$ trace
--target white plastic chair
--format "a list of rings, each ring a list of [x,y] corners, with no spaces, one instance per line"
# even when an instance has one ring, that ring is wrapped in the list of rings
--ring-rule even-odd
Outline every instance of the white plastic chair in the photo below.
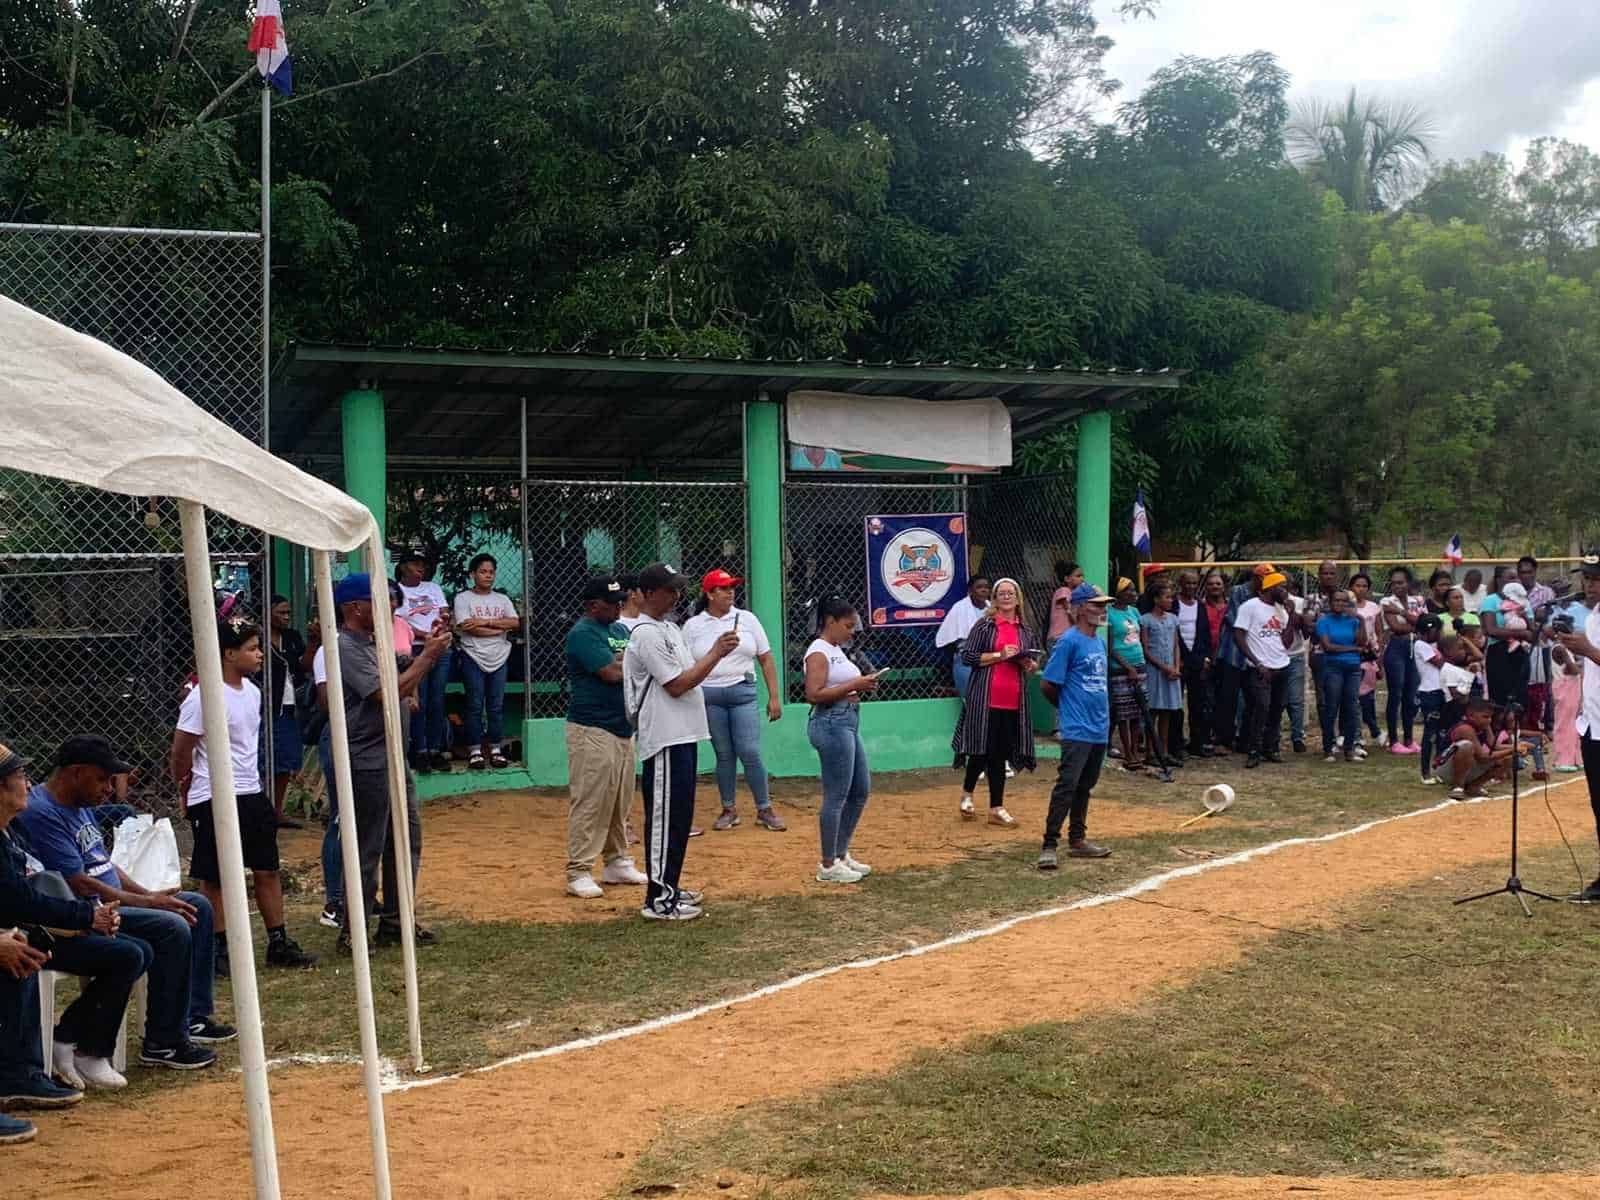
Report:
[[[54,1027],[56,1023],[56,987],[64,973],[42,969],[38,977],[41,1041],[45,1073],[50,1076],[53,1072]],[[148,992],[147,976],[141,976],[135,983],[118,1035],[111,1064],[119,1072],[126,1071],[128,1030],[128,1014],[132,1016],[134,1027],[142,1040],[146,1023]]]

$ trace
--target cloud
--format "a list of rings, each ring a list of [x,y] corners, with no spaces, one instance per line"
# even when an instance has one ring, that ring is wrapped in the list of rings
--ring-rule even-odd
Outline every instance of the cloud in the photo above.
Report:
[[[1486,150],[1517,153],[1532,137],[1549,134],[1583,140],[1600,150],[1600,3],[1589,0],[1357,0],[1326,6],[1285,4],[1280,0],[1162,0],[1155,19],[1128,20],[1109,14],[1110,0],[1102,0],[1102,31],[1117,41],[1107,60],[1108,69],[1125,83],[1123,98],[1135,96],[1155,70],[1183,54],[1213,57],[1262,49],[1274,53],[1292,74],[1291,97],[1337,99],[1353,84],[1364,93],[1416,102],[1431,112],[1438,126],[1434,149],[1440,157],[1473,157]]]

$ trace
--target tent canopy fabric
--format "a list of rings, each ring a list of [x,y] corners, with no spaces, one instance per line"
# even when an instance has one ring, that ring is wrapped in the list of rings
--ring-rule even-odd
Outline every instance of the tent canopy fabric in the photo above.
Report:
[[[376,528],[368,509],[339,490],[281,460],[204,411],[149,368],[93,338],[74,331],[0,295],[0,466],[50,476],[120,494],[184,498],[288,541],[323,550],[348,551],[360,547]]]

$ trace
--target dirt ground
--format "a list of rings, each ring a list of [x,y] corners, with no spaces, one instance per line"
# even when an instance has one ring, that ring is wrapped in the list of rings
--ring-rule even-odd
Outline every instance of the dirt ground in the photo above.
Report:
[[[1313,1200],[1577,1200],[1594,1196],[1597,1182],[1591,1177],[1564,1175],[1529,1176],[1497,1175],[1434,1181],[1271,1177],[1174,1177],[1117,1181],[1067,1188],[1032,1190],[1004,1188],[954,1196],[926,1197],[922,1200],[1263,1200],[1267,1198],[1300,1197]]]
[[[431,803],[424,807],[425,849],[419,902],[426,910],[464,918],[545,923],[612,919],[638,910],[638,889],[608,888],[603,899],[581,900],[565,895],[566,800],[551,792],[500,792]],[[984,812],[974,821],[961,821],[955,811],[960,787],[927,785],[875,790],[851,851],[883,871],[944,865],[983,847],[1018,838],[1035,843],[1042,829],[1052,776],[1042,774],[1014,779],[1007,791],[1008,809],[1020,824],[1011,830],[987,824]],[[748,794],[740,794],[741,825],[721,833],[710,828],[719,810],[713,790],[696,818],[705,835],[691,841],[683,879],[689,887],[713,887],[718,898],[733,899],[824,891],[814,878],[817,855],[815,798],[795,780],[776,788],[775,807],[790,828],[775,834],[757,825]],[[1175,826],[1171,812],[1096,796],[1094,810],[1094,836],[1114,839]],[[284,860],[315,887],[319,879],[320,826],[283,836]],[[643,835],[642,810],[636,801],[630,818],[636,838]],[[633,846],[636,858],[642,865],[642,848]]]
[[[1171,883],[1159,892],[1160,904],[1115,902],[1030,923],[955,948],[832,977],[647,1034],[388,1095],[386,1105],[396,1194],[462,1198],[538,1197],[542,1200],[600,1200],[621,1182],[638,1154],[681,1114],[711,1115],[892,1068],[915,1051],[1026,1023],[1065,1020],[1122,1006],[1232,960],[1272,927],[1308,927],[1328,921],[1366,894],[1461,865],[1483,862],[1485,883],[1497,882],[1507,809],[1497,804],[1452,807],[1330,843],[1306,845]],[[5,1178],[21,1195],[151,1197],[248,1194],[249,1165],[237,1077],[218,1077],[128,1105],[98,1103],[46,1117],[40,1144],[7,1155]],[[284,1196],[293,1197],[370,1196],[370,1152],[356,1066],[284,1069],[272,1077]],[[1310,1194],[1344,1197],[1561,1197],[1592,1194],[1593,1187],[1559,1179],[1465,1180],[1442,1183],[1137,1179],[1049,1195],[1051,1200],[1129,1200]],[[1569,828],[1583,828],[1589,811],[1582,788],[1564,788],[1550,797]],[[1556,843],[1556,829],[1540,805],[1525,808],[1525,845]],[[684,1192],[747,1200],[754,1186],[742,1180],[720,1191],[711,1179],[689,1179]],[[1043,1200],[1045,1193],[1000,1192],[985,1197]]]

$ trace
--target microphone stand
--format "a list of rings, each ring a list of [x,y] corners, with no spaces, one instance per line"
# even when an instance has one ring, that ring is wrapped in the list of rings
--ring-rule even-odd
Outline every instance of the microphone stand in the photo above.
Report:
[[[1518,875],[1518,832],[1520,745],[1520,718],[1522,711],[1521,705],[1511,704],[1506,707],[1512,718],[1512,744],[1510,858],[1510,874],[1505,884],[1500,888],[1454,900],[1452,905],[1461,905],[1504,894],[1512,895],[1520,905],[1526,917],[1531,918],[1533,913],[1525,898],[1527,896],[1554,902],[1561,898],[1524,887]]]

